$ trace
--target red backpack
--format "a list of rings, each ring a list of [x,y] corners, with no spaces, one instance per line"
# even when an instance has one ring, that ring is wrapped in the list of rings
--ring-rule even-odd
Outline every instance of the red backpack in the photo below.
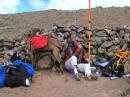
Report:
[[[31,41],[32,43],[33,48],[37,49],[44,48],[46,45],[47,47],[48,42],[48,38],[44,35],[40,36],[35,35],[37,36],[32,37]]]

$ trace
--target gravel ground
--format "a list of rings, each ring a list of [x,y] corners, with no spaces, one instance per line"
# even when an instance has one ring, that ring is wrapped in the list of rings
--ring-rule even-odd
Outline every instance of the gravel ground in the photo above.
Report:
[[[56,73],[49,70],[44,70],[46,71],[37,72],[33,80],[33,82],[31,86],[29,87],[25,87],[11,88],[5,87],[1,89],[0,90],[0,97],[121,97],[120,94],[128,87],[128,83],[122,78],[115,80],[111,80],[108,78],[101,77],[96,81],[88,81],[86,80],[82,77],[80,82],[75,81],[72,75],[66,74],[66,73],[62,75]]]

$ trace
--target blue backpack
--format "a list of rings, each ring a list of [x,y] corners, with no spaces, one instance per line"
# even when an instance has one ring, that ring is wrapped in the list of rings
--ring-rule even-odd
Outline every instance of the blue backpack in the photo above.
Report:
[[[21,61],[22,60],[17,60],[13,62],[13,65],[16,66],[23,65],[25,69],[30,76],[34,76],[35,72],[34,68],[29,64]]]
[[[4,66],[0,66],[0,87],[3,87],[4,86],[5,76],[5,67]]]

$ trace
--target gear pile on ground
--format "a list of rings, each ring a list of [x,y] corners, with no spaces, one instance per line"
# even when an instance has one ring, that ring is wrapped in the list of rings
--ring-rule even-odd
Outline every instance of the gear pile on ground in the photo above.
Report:
[[[27,49],[26,48],[26,43],[25,41],[20,39],[21,40],[6,39],[2,39],[0,42],[1,43],[0,48],[0,87],[6,86],[10,87],[14,88],[12,87],[25,86],[30,86],[30,81],[32,80],[32,76],[33,76],[35,72],[32,66],[31,65],[30,54],[29,54]]]

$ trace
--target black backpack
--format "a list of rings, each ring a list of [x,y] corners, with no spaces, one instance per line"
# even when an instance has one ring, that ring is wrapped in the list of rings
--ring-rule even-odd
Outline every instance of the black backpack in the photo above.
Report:
[[[23,65],[16,66],[10,65],[6,67],[6,73],[5,82],[5,86],[12,87],[10,88],[21,86],[26,86],[26,83],[25,82],[28,77],[29,79],[29,76],[27,72],[25,70],[23,66]]]

